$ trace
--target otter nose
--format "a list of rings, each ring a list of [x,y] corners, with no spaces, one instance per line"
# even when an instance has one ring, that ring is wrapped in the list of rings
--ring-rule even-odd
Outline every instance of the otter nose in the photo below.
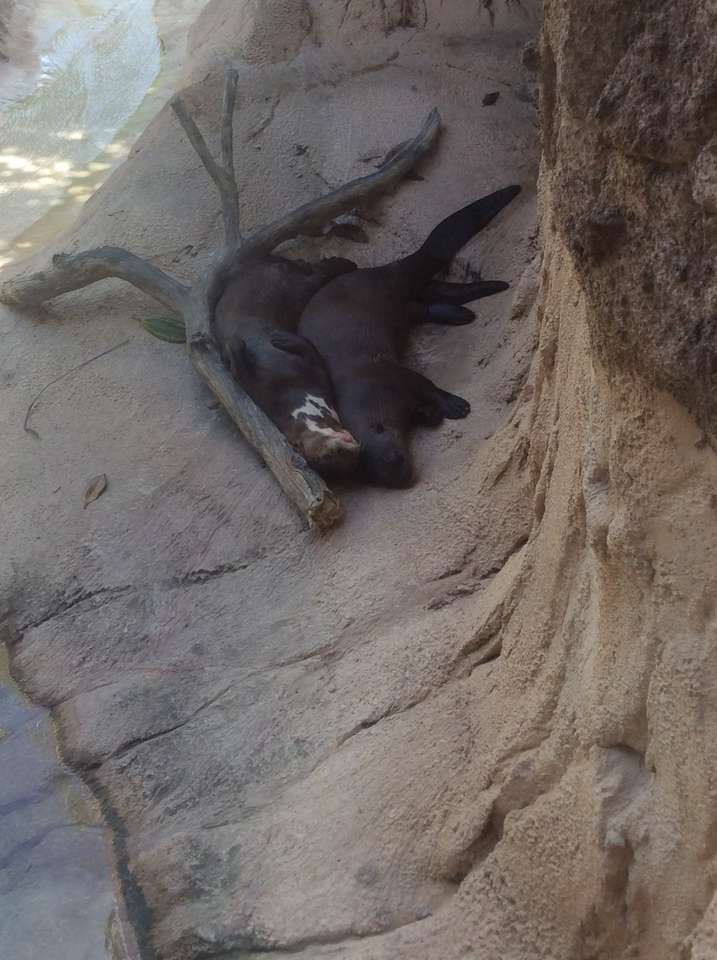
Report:
[[[405,488],[413,485],[413,470],[412,465],[408,457],[398,450],[390,450],[385,457],[385,466],[382,472],[384,475],[384,482],[387,486],[397,488]]]

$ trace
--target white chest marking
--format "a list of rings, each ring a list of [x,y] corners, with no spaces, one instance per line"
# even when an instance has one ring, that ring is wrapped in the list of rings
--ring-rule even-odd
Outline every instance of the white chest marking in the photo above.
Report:
[[[320,431],[327,429],[326,427],[321,427],[314,421],[330,417],[338,424],[338,415],[323,398],[307,394],[301,407],[296,408],[291,415],[296,420],[305,420],[309,429]]]
[[[293,411],[291,415],[293,419],[302,424],[306,430],[326,438],[325,449],[329,452],[340,450],[358,450],[358,445],[354,438],[341,426],[337,413],[323,398],[307,394],[302,405]]]

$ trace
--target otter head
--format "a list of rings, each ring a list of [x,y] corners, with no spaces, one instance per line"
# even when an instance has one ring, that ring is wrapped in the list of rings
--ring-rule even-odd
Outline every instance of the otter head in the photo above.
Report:
[[[283,429],[288,439],[302,454],[309,464],[325,477],[339,477],[346,476],[356,468],[359,458],[359,445],[355,438],[343,427],[335,410],[326,399],[326,390],[321,391],[308,389],[298,399],[302,402],[291,411],[288,425]]]
[[[337,389],[344,421],[360,445],[360,471],[365,481],[390,488],[408,488],[416,481],[407,439],[412,420],[412,396],[401,378],[400,370],[391,368],[386,370],[379,364],[374,364],[340,380]]]
[[[368,423],[365,428],[357,432],[361,447],[360,464],[362,473],[369,482],[392,488],[408,488],[415,482],[413,466],[403,432],[395,427],[380,421]]]
[[[312,344],[300,336],[282,332],[273,332],[267,336],[254,337],[227,351],[231,372],[313,469],[327,477],[348,476],[358,465],[359,445],[353,436],[343,427],[333,406],[333,390],[324,362]]]

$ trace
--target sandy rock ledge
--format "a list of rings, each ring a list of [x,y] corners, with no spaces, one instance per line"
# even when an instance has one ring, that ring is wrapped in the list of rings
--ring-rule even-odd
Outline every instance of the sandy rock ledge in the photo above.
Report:
[[[147,958],[257,960],[271,954],[340,960],[709,959],[716,954],[715,928],[717,484],[712,395],[711,140],[704,84],[717,43],[704,25],[712,4],[694,0],[683,32],[671,28],[673,6],[659,0],[643,23],[636,4],[548,0],[540,55],[543,140],[538,239],[535,202],[536,122],[524,45],[537,34],[537,13],[530,4],[493,5],[494,20],[475,2],[213,3],[194,30],[187,95],[206,130],[218,115],[219,61],[231,51],[241,69],[240,133],[236,146],[247,227],[363,170],[438,104],[447,133],[422,175],[368,213],[369,246],[332,242],[332,252],[373,263],[410,249],[442,215],[477,195],[514,180],[525,185],[520,199],[461,255],[461,264],[513,282],[512,294],[484,302],[474,326],[424,330],[415,344],[415,365],[472,402],[470,419],[415,438],[421,483],[411,491],[346,490],[347,522],[327,539],[308,534],[190,373],[181,352],[143,336],[135,320],[152,310],[140,295],[109,283],[57,300],[35,321],[5,312],[4,505],[12,557],[4,583],[14,672],[34,699],[52,708],[67,759],[91,782],[121,833],[124,887]],[[120,242],[182,276],[202,266],[218,227],[218,208],[198,163],[166,110],[56,248]],[[658,45],[664,69],[668,145],[627,118]],[[22,435],[23,411],[40,386],[66,368],[126,337],[131,342],[53,393],[36,416],[40,445]],[[82,482],[104,471],[111,482],[102,499],[82,510]],[[683,34],[693,46],[692,97],[676,105],[686,67]],[[498,89],[497,103],[482,107],[482,96]]]

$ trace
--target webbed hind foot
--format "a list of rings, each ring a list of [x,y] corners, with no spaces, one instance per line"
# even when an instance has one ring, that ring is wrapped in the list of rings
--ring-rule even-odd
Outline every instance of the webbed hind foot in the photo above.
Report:
[[[478,280],[470,283],[456,283],[444,281],[433,281],[428,287],[422,296],[423,303],[431,304],[464,304],[495,295],[508,290],[510,285],[503,281]]]
[[[462,419],[468,416],[471,411],[471,406],[469,402],[460,396],[436,388],[437,394],[437,399],[444,416],[447,419]]]
[[[415,416],[417,424],[428,426],[438,426],[446,419],[462,419],[468,416],[471,411],[470,403],[464,399],[441,389],[431,384],[432,390],[423,394],[420,398],[416,407]]]
[[[475,319],[475,314],[469,309],[462,306],[445,303],[435,303],[427,307],[427,321],[447,325],[464,325],[472,323]]]

